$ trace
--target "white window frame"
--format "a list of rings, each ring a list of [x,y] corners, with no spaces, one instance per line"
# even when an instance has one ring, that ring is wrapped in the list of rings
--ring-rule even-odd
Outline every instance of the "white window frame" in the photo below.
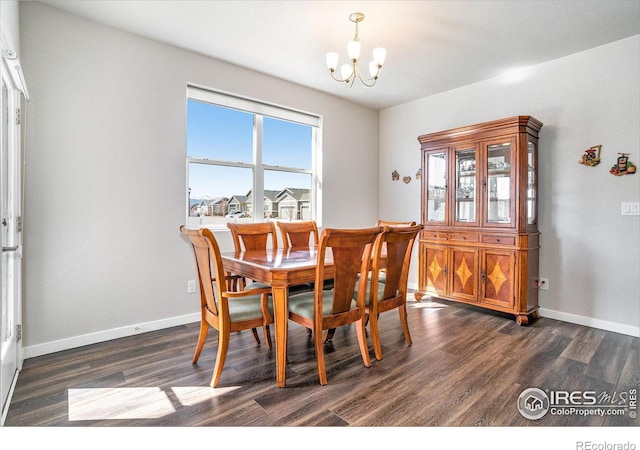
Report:
[[[322,122],[321,116],[307,112],[269,103],[195,85],[187,85],[187,101],[192,100],[199,101],[246,112],[254,115],[253,163],[236,162],[189,156],[185,145],[186,161],[186,219],[189,220],[189,167],[191,163],[251,169],[253,174],[253,206],[252,222],[264,222],[264,202],[255,199],[264,199],[264,172],[270,170],[311,175],[311,216],[320,226],[322,218],[321,204],[322,192],[321,160]],[[312,142],[311,169],[304,169],[262,164],[262,140],[263,120],[264,116],[310,126],[312,130]],[[208,226],[213,229],[227,227]]]

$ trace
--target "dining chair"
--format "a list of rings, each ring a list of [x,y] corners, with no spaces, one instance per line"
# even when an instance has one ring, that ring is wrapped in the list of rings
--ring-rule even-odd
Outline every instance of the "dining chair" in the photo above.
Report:
[[[233,291],[227,290],[226,275],[223,265],[218,244],[212,232],[206,228],[196,230],[187,228],[183,225],[179,229],[190,241],[194,253],[200,288],[201,306],[201,320],[198,340],[192,362],[196,364],[202,351],[210,326],[218,330],[218,346],[216,360],[210,385],[215,388],[218,384],[223,368],[228,350],[231,333],[252,328],[255,339],[260,343],[255,328],[263,327],[265,338],[268,348],[272,348],[269,325],[273,323],[273,310],[269,295],[270,289],[255,289],[248,291]]]
[[[360,350],[365,367],[370,367],[370,359],[366,338],[365,325],[366,277],[360,279],[360,293],[354,303],[353,298],[356,279],[361,271],[367,271],[371,260],[372,245],[381,228],[374,227],[362,229],[324,229],[320,235],[315,276],[314,291],[289,296],[289,320],[312,330],[320,385],[327,385],[327,379],[324,352],[323,331],[354,323]],[[325,258],[328,252],[333,256],[334,289],[328,290],[321,289],[325,275]]]
[[[290,222],[282,221],[278,221],[277,225],[279,229],[283,243],[283,248],[300,247],[308,247],[312,245],[318,245],[319,237],[318,229],[315,221],[311,220],[311,221]]]
[[[413,345],[408,325],[406,303],[408,275],[414,243],[417,235],[423,228],[423,224],[411,226],[406,225],[394,227],[385,226],[375,241],[372,253],[372,264],[366,298],[366,309],[376,360],[382,360],[382,353],[379,329],[379,315],[384,312],[396,309],[398,310],[405,340],[408,345]],[[360,293],[361,284],[359,285],[354,294],[355,301]],[[384,259],[385,272],[381,271]]]

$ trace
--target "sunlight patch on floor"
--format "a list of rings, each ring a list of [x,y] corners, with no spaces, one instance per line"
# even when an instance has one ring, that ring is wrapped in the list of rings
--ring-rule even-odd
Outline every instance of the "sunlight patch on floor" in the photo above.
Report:
[[[180,407],[193,405],[226,394],[240,387],[217,388],[193,386],[195,387],[172,387],[168,392],[157,387],[113,388],[84,388],[68,390],[68,421],[93,420],[116,420],[149,419],[159,418],[174,413]]]
[[[448,307],[449,306],[441,303],[430,301],[420,301],[422,302],[409,303],[408,301],[407,306],[409,308],[414,308],[418,309],[425,308],[436,309],[440,309]]]
[[[209,400],[227,394],[240,388],[240,386],[236,386],[221,388],[202,387],[196,386],[191,386],[189,387],[172,387],[171,390],[179,401],[182,406],[192,406],[203,401]]]
[[[173,413],[175,409],[166,394],[160,388],[147,387],[143,388],[103,388],[69,389],[68,394],[69,421],[84,420],[110,420],[158,418]]]

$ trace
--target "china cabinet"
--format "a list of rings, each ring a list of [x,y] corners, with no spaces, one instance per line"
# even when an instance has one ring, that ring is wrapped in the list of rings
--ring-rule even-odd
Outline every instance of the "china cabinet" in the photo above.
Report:
[[[530,116],[517,116],[499,120],[418,136],[422,154],[421,217],[424,228],[419,239],[419,266],[418,289],[414,295],[419,302],[426,295],[467,303],[515,315],[518,324],[525,325],[538,316],[538,274],[539,234],[537,224],[537,162],[538,136],[542,123]]]

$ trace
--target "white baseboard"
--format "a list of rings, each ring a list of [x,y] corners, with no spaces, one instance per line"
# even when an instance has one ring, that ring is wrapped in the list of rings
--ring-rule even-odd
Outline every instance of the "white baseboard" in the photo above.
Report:
[[[25,347],[23,355],[25,359],[83,346],[111,340],[157,330],[186,324],[200,321],[200,313],[191,314],[155,321],[138,324],[72,337],[60,340],[32,346]]]
[[[539,316],[576,324],[604,330],[636,337],[640,337],[640,326],[628,325],[574,314],[543,308],[539,308]],[[417,283],[408,283],[408,288],[415,290],[418,288]]]
[[[548,318],[576,324],[609,331],[636,337],[640,337],[640,327],[636,326],[623,324],[574,314],[542,308],[540,308],[539,311],[540,316]]]

